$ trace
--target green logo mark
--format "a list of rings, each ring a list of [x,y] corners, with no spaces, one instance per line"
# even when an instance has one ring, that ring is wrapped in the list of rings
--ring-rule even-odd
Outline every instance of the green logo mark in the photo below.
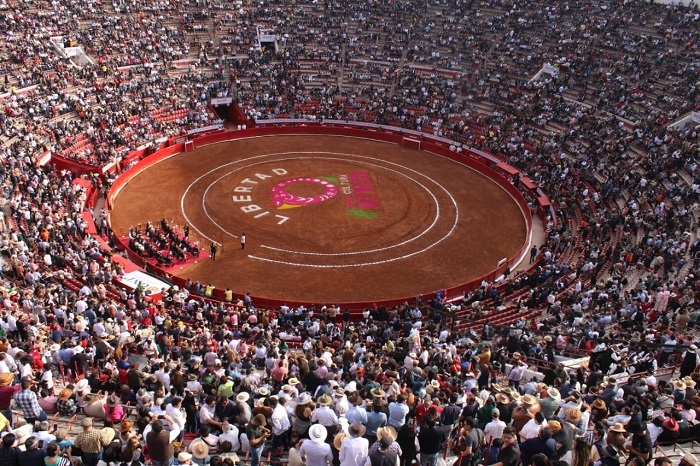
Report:
[[[361,209],[349,209],[345,211],[347,214],[355,216],[359,218],[366,219],[371,219],[375,218],[379,216],[379,213],[377,213]]]

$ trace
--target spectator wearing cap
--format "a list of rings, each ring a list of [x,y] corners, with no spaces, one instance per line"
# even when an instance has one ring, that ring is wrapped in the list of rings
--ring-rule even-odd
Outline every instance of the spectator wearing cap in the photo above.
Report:
[[[679,466],[698,466],[700,462],[698,460],[693,454],[689,453],[687,453],[682,457],[680,461]]]
[[[313,424],[309,430],[309,439],[304,440],[299,450],[299,454],[306,464],[306,466],[328,466],[333,460],[333,455],[332,450],[329,444],[325,443],[328,432],[324,426],[320,424]]]
[[[106,440],[100,431],[95,430],[93,427],[93,422],[91,418],[86,418],[81,421],[81,424],[83,431],[77,435],[74,443],[75,447],[81,450],[83,461],[86,466],[96,466],[102,452],[103,447],[107,444]]]
[[[484,434],[487,441],[490,441],[494,439],[501,438],[503,431],[506,426],[505,422],[500,420],[500,411],[498,408],[494,408],[491,413],[492,421],[487,424],[484,429]]]
[[[399,462],[399,456],[396,451],[392,451],[390,448],[394,441],[391,437],[387,436],[380,441],[380,447],[370,454],[369,453],[369,458],[371,466],[396,466]]]
[[[357,422],[354,422],[349,425],[348,430],[349,435],[343,439],[339,453],[340,466],[363,466],[368,458],[369,444],[368,440],[363,437],[366,432],[365,426]]]
[[[269,430],[265,428],[267,423],[264,415],[258,414],[253,417],[246,427],[246,432],[250,447],[250,452],[251,466],[258,466],[265,442],[270,435],[271,434]]]

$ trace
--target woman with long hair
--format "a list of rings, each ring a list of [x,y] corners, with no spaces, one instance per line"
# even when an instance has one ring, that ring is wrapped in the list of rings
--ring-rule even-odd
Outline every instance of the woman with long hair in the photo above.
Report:
[[[571,459],[569,463],[572,466],[591,466],[593,465],[591,449],[585,439],[581,437],[577,437],[574,442],[574,447],[571,453]]]
[[[532,457],[532,466],[551,466],[552,464],[549,458],[543,454],[537,454]]]

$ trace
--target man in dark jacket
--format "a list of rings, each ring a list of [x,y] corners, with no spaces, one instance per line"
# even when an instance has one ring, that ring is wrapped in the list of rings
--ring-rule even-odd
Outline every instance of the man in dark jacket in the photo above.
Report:
[[[548,427],[541,428],[538,436],[527,440],[520,445],[522,466],[529,466],[532,462],[532,457],[537,454],[543,454],[549,458],[553,455],[556,450],[556,443],[552,438],[551,429]]]
[[[436,422],[435,418],[427,417],[423,427],[420,432],[418,438],[420,450],[420,460],[421,466],[436,466],[437,464],[438,454],[441,450],[447,438],[446,438],[444,430],[442,427],[436,427]]]

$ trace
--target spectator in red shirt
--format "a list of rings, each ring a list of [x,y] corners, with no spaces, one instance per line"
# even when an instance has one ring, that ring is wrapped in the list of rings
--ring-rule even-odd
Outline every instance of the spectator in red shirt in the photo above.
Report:
[[[0,410],[12,425],[12,415],[11,404],[13,397],[21,388],[20,384],[15,385],[11,385],[14,378],[13,374],[9,373],[2,373],[0,376]]]

